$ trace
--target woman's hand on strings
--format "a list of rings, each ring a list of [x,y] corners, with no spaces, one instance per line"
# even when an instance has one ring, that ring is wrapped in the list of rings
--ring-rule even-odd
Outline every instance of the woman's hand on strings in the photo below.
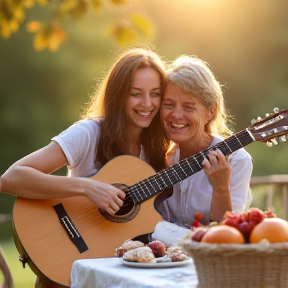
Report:
[[[226,158],[223,154],[219,149],[211,151],[210,151],[208,155],[207,154],[208,159],[204,159],[202,165],[212,187],[217,189],[218,190],[227,189],[229,186],[231,170]]]
[[[88,180],[91,181],[91,186],[88,192],[87,191],[87,196],[98,208],[103,210],[112,215],[113,215],[120,209],[123,204],[124,199],[126,194],[121,190],[109,184],[108,184],[93,180]]]

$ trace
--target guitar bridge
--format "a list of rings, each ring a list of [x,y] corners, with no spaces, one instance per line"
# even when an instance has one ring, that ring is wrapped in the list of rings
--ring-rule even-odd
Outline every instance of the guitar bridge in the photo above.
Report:
[[[54,209],[57,215],[62,226],[70,239],[76,247],[80,253],[82,253],[88,250],[88,248],[84,240],[77,229],[75,225],[66,212],[64,207],[61,202],[58,204],[53,206]]]

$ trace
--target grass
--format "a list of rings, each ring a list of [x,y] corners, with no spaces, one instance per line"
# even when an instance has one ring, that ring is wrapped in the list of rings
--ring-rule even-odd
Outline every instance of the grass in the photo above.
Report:
[[[17,288],[33,288],[35,283],[36,276],[35,275],[28,265],[25,266],[25,269],[23,269],[22,264],[19,260],[18,256],[18,252],[16,248],[12,239],[11,240],[11,241],[8,240],[4,241],[0,241],[0,244],[3,251],[5,255],[5,257],[9,266],[13,277],[14,283],[14,287]],[[5,280],[1,272],[0,275],[0,284]]]

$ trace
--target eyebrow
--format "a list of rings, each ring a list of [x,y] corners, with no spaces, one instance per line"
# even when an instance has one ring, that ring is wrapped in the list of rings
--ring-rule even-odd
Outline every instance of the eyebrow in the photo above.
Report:
[[[141,90],[141,88],[135,87],[131,87],[131,89]],[[158,87],[157,88],[153,88],[152,91],[156,90],[160,90],[162,88]]]

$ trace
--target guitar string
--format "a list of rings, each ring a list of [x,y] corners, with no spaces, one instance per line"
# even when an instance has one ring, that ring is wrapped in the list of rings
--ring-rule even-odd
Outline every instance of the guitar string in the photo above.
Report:
[[[200,167],[199,161],[201,164],[211,150],[212,151],[224,145],[226,145],[232,154],[232,152],[228,144],[226,143],[231,142],[230,145],[232,145],[236,143],[242,147],[235,149],[235,151],[247,145],[243,146],[240,140],[251,136],[248,133],[246,129],[235,134],[211,147],[200,152],[194,156],[191,156],[185,159],[180,160],[179,162],[172,166],[164,170],[164,174],[162,170],[156,174],[149,177],[129,187],[122,189],[126,194],[125,201],[122,207],[126,207],[135,204],[131,193],[142,195],[144,193],[146,196],[146,193],[142,186],[141,188],[141,183],[145,185],[146,189],[150,196],[154,196],[150,194],[147,184],[148,183],[156,193],[156,195],[162,191],[161,190],[170,185],[166,183],[167,177],[172,185],[172,182],[170,178],[175,177],[181,179],[185,179],[190,176],[194,174],[193,168],[192,168],[194,164],[189,162],[188,159],[191,161],[194,159],[199,167],[198,171],[202,170],[202,164]],[[98,209],[95,205],[91,205],[81,210],[81,214],[78,215],[83,215],[83,211],[87,210],[91,210]],[[158,193],[157,192],[151,182],[156,183],[159,188]],[[167,174],[167,169],[170,169],[172,172],[169,178]],[[166,181],[165,178],[163,174],[167,175]],[[138,184],[139,188],[134,187]],[[162,183],[158,184],[160,179]],[[191,175],[189,173],[193,172]],[[188,172],[188,174],[185,173]]]
[[[182,179],[179,175],[184,176],[184,178],[187,177],[187,173],[185,172],[189,172],[191,171],[191,167],[187,159],[184,159],[180,161],[176,165],[172,165],[175,167],[170,167],[172,172],[173,170],[176,172],[171,174],[172,177],[175,176],[177,181],[177,178]],[[202,151],[200,155],[190,156],[193,158],[192,159],[196,160],[197,164],[198,165],[200,170],[202,169],[202,164],[200,167],[199,163],[203,161],[205,156],[212,150],[217,148],[225,143],[229,142],[236,143],[240,144],[238,140],[235,136],[231,139],[229,138],[221,142],[210,148],[203,151]],[[143,181],[148,182],[151,186],[151,181],[148,180],[154,180],[153,182],[154,182],[158,183],[157,178],[162,180],[163,183],[164,181],[164,186],[167,186],[167,184],[163,179],[161,171],[156,175],[153,175],[150,179],[143,180]],[[139,190],[144,192],[144,194],[146,194],[144,189],[141,187],[142,181],[139,181],[141,182],[137,183],[139,187],[138,189],[136,188],[134,193],[139,193]],[[172,184],[171,180],[168,174],[168,178],[170,182]],[[233,139],[234,138],[236,138],[237,142]],[[191,173],[188,173],[189,177]],[[184,169],[184,174],[183,172]],[[133,185],[132,188],[133,190]]]
[[[175,172],[175,176],[172,172],[171,176],[182,179],[181,176],[185,179],[187,176],[186,172],[190,172],[187,174],[190,176],[193,174],[188,174],[192,171],[190,164],[187,160],[192,160],[192,159],[196,160],[200,170],[197,171],[202,170],[202,165],[200,166],[199,162],[203,162],[204,158],[208,155],[209,152],[221,147],[222,146],[228,147],[230,153],[232,153],[231,149],[230,149],[229,145],[233,145],[238,144],[239,147],[235,151],[243,147],[244,147],[239,140],[247,138],[247,135],[239,135],[235,134],[211,147],[202,151],[194,156],[184,159],[180,160],[179,162],[172,166],[168,168]],[[146,183],[149,183],[152,187],[151,181],[156,182],[158,186],[160,178],[166,187],[169,185],[163,179],[162,175],[164,174],[162,170],[155,175],[151,176],[146,179],[139,182],[126,189],[134,193],[138,193],[142,192],[146,195],[145,189],[140,186],[144,183],[147,188],[148,188]],[[130,205],[134,202],[132,197],[129,192],[129,196],[125,200],[123,207]],[[149,192],[149,189],[147,189],[149,196],[153,196]],[[244,130],[238,133],[244,132],[248,132]],[[134,187],[137,184],[139,188]],[[171,182],[168,174],[169,181]],[[249,135],[250,139],[252,137]],[[166,169],[164,171],[167,172]],[[184,169],[184,174],[183,172]],[[158,177],[158,182],[157,180]]]
[[[192,170],[191,167],[190,163],[186,160],[188,159],[184,159],[175,165],[177,166],[172,167],[176,173],[174,173],[178,175],[175,175],[172,172],[171,176],[173,177],[173,176],[177,178],[177,176],[180,178],[181,178],[179,175],[186,177],[187,177],[187,173],[186,172]],[[201,170],[202,169],[202,165],[199,164],[199,162],[203,163],[202,162],[204,159],[206,153],[207,155],[209,151],[218,148],[220,143],[219,144],[214,146],[209,149],[202,151],[202,154],[193,156],[191,156],[196,162],[198,166],[198,171],[199,169]],[[163,180],[163,177],[160,177],[164,174],[160,171],[158,175],[154,176],[152,176],[152,179],[149,179],[148,177],[148,181],[151,180],[154,180],[154,182],[157,182],[157,178],[159,178]],[[236,143],[239,143],[237,139],[237,142],[232,139],[228,139],[233,141]],[[164,186],[167,186],[167,184],[164,180]],[[183,175],[182,170],[184,170],[185,171],[184,175]],[[168,175],[168,179],[171,183],[171,178],[170,180]],[[137,190],[140,190],[136,188],[135,194],[136,192],[137,194]],[[141,188],[139,189],[143,191],[143,188],[139,187]],[[140,181],[138,186],[140,186],[141,182]],[[232,142],[226,140],[225,142]],[[221,143],[222,145],[224,142],[224,141]],[[173,171],[173,169],[170,170]]]
[[[193,164],[195,167],[195,163],[190,163],[194,160],[198,165],[196,173],[197,172],[203,169],[201,164],[209,152],[218,148],[229,146],[229,152],[234,152],[230,149],[229,145],[233,145],[237,144],[241,146],[237,150],[244,146],[239,142],[239,140],[247,138],[247,135],[240,135],[238,138],[236,135],[232,135],[232,136],[224,140],[209,148],[202,151],[194,156],[189,157],[180,161],[174,165],[133,185],[129,187],[122,189],[126,194],[123,206],[120,208],[124,208],[135,204],[131,193],[140,195],[144,194],[146,197],[144,198],[150,197],[155,195],[151,194],[148,185],[156,192],[160,193],[164,189],[173,186],[173,181],[170,179],[174,177],[177,179],[176,183],[192,175],[193,175]],[[158,185],[159,189],[155,191],[153,183]],[[168,168],[172,172],[170,175],[166,173]],[[148,196],[146,195],[148,191]],[[169,180],[169,183],[166,181]],[[142,200],[144,200],[142,196]],[[190,161],[189,163],[188,158]]]
[[[146,197],[148,197],[146,194],[145,189],[147,190],[150,196],[154,196],[149,193],[149,188],[146,183],[148,183],[156,193],[155,196],[169,186],[172,187],[173,183],[170,178],[175,177],[178,183],[177,176],[180,180],[186,178],[194,174],[192,166],[196,164],[190,163],[194,160],[196,163],[198,171],[202,170],[202,164],[200,167],[199,162],[202,163],[204,159],[208,154],[209,152],[214,150],[222,146],[227,148],[227,142],[229,145],[233,145],[236,143],[242,147],[236,149],[235,151],[243,147],[243,146],[239,140],[247,138],[247,135],[240,135],[238,138],[235,134],[211,147],[202,151],[195,155],[181,160],[177,163],[172,166],[161,171],[156,174],[149,177],[129,187],[122,189],[126,194],[125,200],[123,205],[120,209],[130,206],[134,206],[135,204],[131,193],[144,193]],[[80,212],[75,212],[70,216],[79,215],[82,219],[83,211],[98,209],[95,205],[91,205],[81,210],[81,214],[77,214]],[[151,182],[156,183],[159,188],[158,193],[155,190]],[[172,172],[169,177],[167,173],[167,169],[171,170]],[[229,147],[229,152],[233,152]],[[169,179],[169,183],[167,184],[167,179]],[[166,179],[162,176],[166,175]],[[139,185],[139,188],[135,187]],[[190,161],[189,163],[188,158]]]

